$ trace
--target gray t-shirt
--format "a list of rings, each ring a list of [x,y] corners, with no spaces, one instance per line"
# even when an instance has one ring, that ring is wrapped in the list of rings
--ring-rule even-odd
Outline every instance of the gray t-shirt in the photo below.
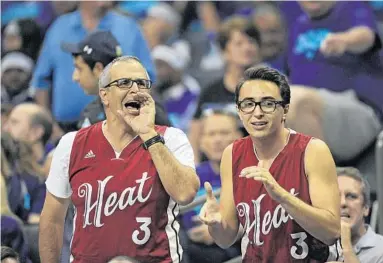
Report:
[[[354,250],[359,259],[361,263],[383,263],[383,236],[375,233],[370,226],[366,225],[367,229],[367,232],[362,236],[354,247]]]

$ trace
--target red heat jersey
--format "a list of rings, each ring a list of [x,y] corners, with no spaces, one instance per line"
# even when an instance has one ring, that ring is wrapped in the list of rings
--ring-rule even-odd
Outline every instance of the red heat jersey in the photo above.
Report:
[[[75,207],[74,228],[74,234],[71,245],[71,259],[77,263],[104,263],[116,256],[123,255],[135,258],[141,262],[180,262],[182,253],[178,238],[179,226],[175,219],[178,212],[178,206],[169,196],[164,189],[149,152],[142,147],[142,140],[137,136],[118,156],[101,131],[103,121],[77,132],[74,140],[70,158],[69,171],[70,186],[73,192],[71,197]],[[164,134],[167,127],[161,126],[156,126],[157,132]]]
[[[232,156],[233,193],[239,222],[244,231],[242,239],[242,249],[243,263],[277,263],[300,262],[318,262],[310,259],[310,246],[321,246],[325,249],[326,245],[315,239],[294,221],[292,217],[288,214],[282,206],[271,198],[264,187],[262,182],[240,177],[238,176],[244,168],[258,165],[258,159],[254,150],[252,141],[250,137],[246,137],[234,142]],[[287,144],[274,160],[269,170],[277,182],[286,190],[308,204],[311,204],[308,182],[305,172],[304,163],[305,150],[311,138],[302,134],[296,133],[291,130]]]

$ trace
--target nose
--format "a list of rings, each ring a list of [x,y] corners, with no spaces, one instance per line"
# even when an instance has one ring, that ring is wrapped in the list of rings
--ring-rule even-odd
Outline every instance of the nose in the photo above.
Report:
[[[133,82],[133,83],[129,90],[131,92],[135,92],[135,93],[139,92],[139,88],[136,82]]]
[[[78,82],[79,82],[79,75],[77,70],[76,68],[73,72],[72,77],[73,81]]]
[[[264,114],[262,110],[261,109],[260,105],[256,105],[256,106],[253,112],[253,115],[258,118],[262,117]]]
[[[340,197],[340,203],[342,208],[346,207],[347,205],[345,195],[341,194]]]

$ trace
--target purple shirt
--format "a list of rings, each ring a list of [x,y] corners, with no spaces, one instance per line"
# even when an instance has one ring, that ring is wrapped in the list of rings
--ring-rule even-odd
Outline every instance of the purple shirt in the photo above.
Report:
[[[328,34],[346,31],[354,27],[361,26],[366,26],[377,32],[376,24],[370,7],[365,2],[338,2],[326,16],[320,19],[312,20],[305,14],[299,17],[291,30],[290,35],[288,61],[289,75],[289,79],[292,84],[298,84],[311,86],[319,88],[325,88],[334,91],[344,91],[350,89],[354,89],[360,99],[382,110],[383,100],[383,65],[379,55],[379,50],[381,47],[380,37],[376,36],[376,40],[374,46],[368,51],[362,54],[356,54],[346,53],[339,57],[325,57],[319,50],[321,44]]]
[[[212,185],[213,191],[219,189],[221,186],[220,174],[216,173],[213,169],[209,161],[207,161],[199,164],[196,168],[196,172],[199,176],[200,182],[201,187],[197,193],[196,197],[206,195],[206,192],[204,186],[204,182],[208,182]],[[196,225],[195,224],[192,219],[195,216],[199,214],[200,210],[202,207],[202,205],[198,205],[200,206],[197,206],[192,210],[182,215],[182,223],[184,230],[188,230]]]

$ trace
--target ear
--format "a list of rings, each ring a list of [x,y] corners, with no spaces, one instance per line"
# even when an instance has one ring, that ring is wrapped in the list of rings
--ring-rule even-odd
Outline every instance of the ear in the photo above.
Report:
[[[284,114],[287,115],[287,112],[288,114],[290,104],[286,104],[288,105],[285,105],[284,110]]]
[[[44,133],[44,129],[42,125],[34,125],[33,127],[32,125],[30,132],[31,130],[31,136],[32,141],[36,141],[41,139]]]
[[[102,63],[98,62],[97,61],[94,67],[93,66],[93,70],[92,70],[94,75],[98,78],[99,78],[101,74],[104,69],[104,67]]]
[[[109,104],[108,95],[107,97],[108,92],[107,89],[103,88],[99,89],[99,96],[102,102],[105,106],[108,106]]]
[[[363,216],[366,217],[370,214],[369,213],[370,208],[366,205],[364,205],[363,210]]]
[[[238,107],[238,105],[236,105],[236,110],[237,114],[239,117],[241,121],[243,121],[240,111]]]

